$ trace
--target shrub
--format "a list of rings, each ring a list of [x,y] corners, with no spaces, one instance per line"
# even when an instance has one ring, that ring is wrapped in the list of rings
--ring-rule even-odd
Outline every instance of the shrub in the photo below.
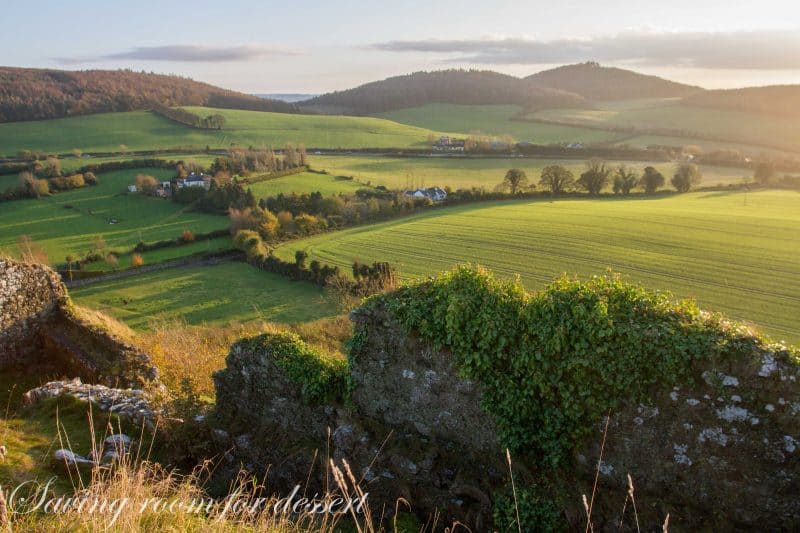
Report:
[[[105,259],[106,263],[114,269],[116,269],[117,268],[119,263],[118,258],[114,253],[108,253]]]
[[[97,178],[94,172],[86,172],[83,174],[83,178],[86,184],[92,186],[96,185],[99,183]]]
[[[142,256],[137,253],[132,255],[131,259],[131,263],[133,267],[140,267],[144,265],[144,260]]]
[[[236,249],[243,251],[249,260],[268,254],[268,250],[264,245],[258,233],[250,230],[242,230],[237,233],[233,240],[233,244]]]
[[[190,230],[186,229],[182,232],[181,239],[182,243],[190,243],[195,241],[195,235]]]
[[[158,187],[158,182],[154,176],[148,175],[138,174],[135,178],[136,189],[146,194],[154,194]]]

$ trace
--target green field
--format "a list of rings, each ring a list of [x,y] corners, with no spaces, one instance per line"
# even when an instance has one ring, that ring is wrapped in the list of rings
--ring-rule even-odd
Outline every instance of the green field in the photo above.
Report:
[[[167,161],[177,161],[192,162],[205,167],[211,164],[218,155],[190,153],[179,153],[175,154],[162,154],[151,156],[141,156],[121,155],[106,157],[83,157],[79,158],[71,157],[65,157],[60,160],[62,171],[67,174],[87,165],[121,161],[130,161],[136,159],[159,159]]]
[[[221,252],[233,249],[232,239],[228,237],[220,237],[212,239],[198,241],[180,246],[162,248],[145,252],[139,253],[146,265],[164,262],[198,254]],[[133,254],[125,254],[118,257],[118,264],[115,268],[104,261],[91,263],[85,265],[85,270],[94,271],[105,271],[132,267],[132,258]]]
[[[538,144],[551,144],[581,142],[588,143],[609,142],[624,136],[620,134],[571,126],[550,125],[530,122],[510,120],[523,109],[513,105],[475,105],[429,104],[424,106],[387,112],[376,115],[396,122],[436,131],[457,132],[463,134],[478,132],[494,135],[510,135],[518,142],[532,142]]]
[[[294,250],[305,249],[311,258],[348,269],[353,259],[390,261],[406,278],[434,274],[461,262],[482,263],[504,277],[519,274],[528,288],[537,289],[563,272],[584,277],[612,268],[632,280],[653,288],[670,290],[680,297],[695,297],[703,308],[724,312],[735,318],[752,321],[772,336],[799,344],[800,340],[800,193],[769,191],[746,194],[738,192],[712,192],[646,199],[578,199],[501,202],[446,208],[394,221],[317,236],[278,247],[278,255],[288,260],[294,257]]]
[[[165,180],[173,175],[173,171],[162,169],[144,169],[108,172],[98,176],[100,185],[56,194],[39,200],[21,200],[0,204],[0,249],[15,254],[20,235],[27,235],[47,253],[51,263],[62,263],[67,255],[79,256],[87,252],[96,236],[102,236],[109,248],[121,252],[127,251],[140,241],[151,242],[179,237],[185,228],[199,234],[228,227],[228,217],[191,212],[182,206],[167,200],[126,193],[126,188],[138,173],[150,174]],[[111,224],[110,219],[116,219],[117,224]],[[178,247],[182,255],[186,249]]]
[[[786,150],[800,151],[800,124],[793,118],[761,114],[705,108],[683,105],[675,99],[657,100],[633,100],[617,102],[595,102],[596,109],[554,109],[540,110],[528,115],[529,117],[561,122],[573,125],[634,127],[640,130],[651,131],[655,128],[679,131],[678,136],[693,141],[682,144],[709,144],[709,150],[712,143],[695,138],[755,145],[753,151],[757,151],[759,146],[770,146]]]
[[[584,171],[585,160],[516,158],[417,157],[339,156],[311,156],[311,164],[316,168],[326,170],[335,175],[353,176],[364,184],[369,183],[374,186],[383,185],[391,189],[434,186],[458,188],[465,187],[484,187],[490,190],[503,181],[504,175],[509,168],[523,168],[532,184],[538,182],[542,168],[548,165],[557,164],[568,167],[577,177]],[[701,185],[716,185],[742,182],[744,178],[753,176],[750,170],[724,167],[702,166],[703,180]],[[674,171],[672,163],[653,163],[667,178],[667,184]],[[635,162],[625,162],[640,172],[649,163]]]
[[[308,283],[294,282],[282,276],[259,270],[245,263],[232,262],[210,267],[175,268],[70,290],[71,297],[80,305],[101,311],[121,320],[135,329],[146,329],[153,319],[182,320],[189,324],[241,322],[256,320],[283,323],[303,322],[337,314],[336,307],[325,299],[321,288]]]
[[[227,121],[223,130],[200,130],[181,125],[146,111],[100,114],[52,120],[8,123],[0,124],[0,154],[12,155],[23,149],[44,150],[54,153],[64,153],[76,148],[86,152],[118,151],[122,143],[132,150],[196,148],[228,148],[232,145],[281,147],[288,142],[304,144],[309,147],[328,148],[405,148],[425,145],[430,131],[373,117],[359,117],[287,114],[207,108],[186,108],[204,116],[216,113],[224,115]]]
[[[340,193],[354,192],[364,186],[355,181],[342,179],[332,175],[327,175],[308,172],[303,172],[244,186],[251,189],[256,198],[263,198],[277,195],[281,193],[288,194],[294,192],[299,194],[319,191],[325,196],[336,195]]]
[[[742,143],[711,141],[694,137],[682,137],[660,136],[640,135],[626,138],[618,142],[615,146],[626,146],[636,148],[646,148],[650,146],[668,146],[677,147],[696,146],[706,153],[717,151],[737,151],[744,155],[749,155],[754,158],[764,154],[771,157],[794,159],[799,155],[795,152],[768,148],[761,146],[755,146]]]

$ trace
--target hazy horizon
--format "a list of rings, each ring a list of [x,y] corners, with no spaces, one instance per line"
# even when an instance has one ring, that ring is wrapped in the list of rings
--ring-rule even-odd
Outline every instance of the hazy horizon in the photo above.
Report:
[[[15,3],[6,7],[4,15],[13,30],[0,35],[0,65],[75,70],[128,68],[183,76],[248,93],[319,93],[340,90],[383,78],[424,70],[476,68],[523,76],[560,65],[592,61],[708,88],[721,88],[800,83],[800,29],[790,13],[800,14],[800,8],[786,0],[766,0],[756,5],[734,5],[718,0],[695,1],[677,0],[669,5],[647,6],[628,0],[615,0],[601,4],[568,1],[547,6],[507,0],[490,5],[469,0],[454,6],[412,1],[397,5],[376,5],[360,0],[331,5],[316,1],[296,1],[290,10],[278,3],[231,0],[223,6],[209,1],[162,3],[146,0],[132,8],[106,5],[95,0],[86,0],[63,5],[47,1],[35,0],[24,5]],[[92,22],[86,32],[73,32],[64,24],[88,16]]]

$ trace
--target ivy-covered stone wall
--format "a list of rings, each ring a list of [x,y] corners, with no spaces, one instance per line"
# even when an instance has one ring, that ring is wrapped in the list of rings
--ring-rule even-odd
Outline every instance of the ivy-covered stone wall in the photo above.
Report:
[[[351,314],[355,331],[349,347],[346,395],[318,395],[311,402],[307,390],[327,390],[313,372],[291,370],[285,345],[278,354],[272,341],[237,343],[217,381],[217,415],[236,454],[254,474],[270,468],[270,475],[300,480],[316,465],[315,486],[325,486],[325,457],[348,461],[377,506],[385,503],[390,515],[397,497],[406,498],[423,520],[438,512],[440,525],[459,520],[476,530],[505,529],[517,515],[511,498],[506,450],[510,453],[523,531],[586,527],[582,495],[591,496],[598,477],[592,515],[594,529],[635,528],[628,488],[633,482],[639,522],[646,530],[659,529],[669,513],[671,530],[730,529],[794,530],[800,526],[800,367],[797,350],[766,341],[742,326],[697,309],[691,302],[678,302],[606,276],[583,283],[562,279],[540,294],[530,295],[514,284],[500,283],[483,271],[460,269],[428,282],[374,298]]]

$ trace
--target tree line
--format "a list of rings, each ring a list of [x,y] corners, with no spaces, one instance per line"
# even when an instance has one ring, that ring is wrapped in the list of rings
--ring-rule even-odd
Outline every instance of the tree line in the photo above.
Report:
[[[629,195],[635,188],[640,187],[647,194],[653,194],[667,182],[665,176],[653,166],[646,166],[641,174],[624,164],[612,165],[600,159],[591,159],[585,163],[585,170],[578,177],[570,170],[560,165],[549,165],[542,169],[538,185],[555,196],[578,190],[582,190],[593,196],[597,196],[610,185],[615,194]],[[688,161],[677,164],[670,182],[677,192],[686,193],[702,181],[702,174],[698,166]],[[508,171],[498,189],[515,195],[525,191],[532,191],[536,189],[536,184],[531,183],[523,170],[514,168]]]
[[[51,155],[43,162],[36,160],[30,165],[29,170],[25,170],[19,173],[17,185],[6,188],[0,195],[0,201],[9,201],[28,198],[39,198],[47,196],[55,192],[63,191],[97,185],[98,179],[93,171],[78,171],[66,174],[62,171],[60,159]]]
[[[303,144],[295,145],[288,142],[281,151],[277,153],[271,148],[258,149],[251,147],[247,149],[237,148],[230,149],[227,157],[216,157],[208,170],[215,176],[221,172],[231,176],[237,175],[247,177],[254,174],[270,174],[308,165],[308,159],[306,149]]]
[[[213,114],[203,117],[182,108],[174,108],[158,104],[154,104],[151,108],[152,111],[172,121],[198,129],[213,129],[218,130],[223,128],[225,123],[225,117],[218,113]]]

